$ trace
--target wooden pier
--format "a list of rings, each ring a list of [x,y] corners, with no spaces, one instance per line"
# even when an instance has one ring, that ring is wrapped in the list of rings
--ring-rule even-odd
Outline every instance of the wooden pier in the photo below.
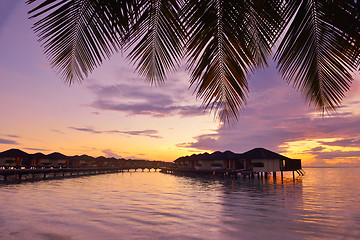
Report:
[[[45,168],[19,169],[15,168],[9,169],[0,169],[0,182],[8,182],[31,181],[53,179],[57,179],[62,178],[83,176],[103,174],[124,172],[128,172],[131,170],[135,171],[140,170],[142,171],[154,169],[154,171],[158,171],[159,167],[144,167],[138,166],[140,167],[94,167],[72,168]]]
[[[258,177],[256,178],[266,179],[270,177],[271,173],[272,172],[255,172],[251,170],[236,170],[226,169],[206,170],[202,170],[190,168],[178,168],[174,167],[176,168],[160,168],[162,173],[178,175],[193,176],[209,176],[211,175],[221,177],[237,178],[240,177],[244,179],[248,178],[251,179],[255,178],[256,175]],[[293,181],[295,181],[295,172],[300,176],[304,176],[305,174],[304,170],[303,169],[300,169],[292,171]],[[276,172],[273,172],[273,177],[275,180],[277,176]],[[283,180],[283,171],[281,171],[281,180]]]
[[[232,177],[236,178],[239,176],[246,177],[250,177],[253,173],[252,171],[244,170],[234,170],[226,169],[206,170],[201,170],[189,168],[188,169],[184,168],[161,168],[161,170],[160,170],[162,173],[184,175],[212,175],[222,177]]]

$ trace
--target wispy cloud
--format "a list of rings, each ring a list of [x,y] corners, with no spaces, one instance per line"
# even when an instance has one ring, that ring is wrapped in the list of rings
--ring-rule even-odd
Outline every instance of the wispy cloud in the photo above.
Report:
[[[14,145],[18,145],[19,143],[13,140],[0,138],[0,144],[5,144]]]
[[[11,134],[7,134],[6,136],[12,138],[20,138],[20,136]]]
[[[130,115],[146,115],[159,118],[167,117],[177,115],[184,117],[200,116],[204,114],[204,109],[198,106],[181,106],[161,104],[156,104],[151,102],[133,103],[121,103],[113,101],[97,100],[91,105],[99,109],[106,110],[118,111],[127,113]]]
[[[53,129],[50,131],[60,134],[66,134],[64,132],[59,130]]]
[[[313,139],[322,139],[333,138],[339,140],[333,141],[322,141],[323,147],[304,150],[304,152],[313,154],[320,161],[334,159],[349,161],[349,158],[353,158],[352,161],[360,163],[359,152],[346,149],[329,152],[329,150],[323,151],[326,146],[349,147],[360,147],[360,114],[350,109],[360,109],[360,103],[351,99],[344,103],[343,107],[338,109],[338,113],[322,116],[308,107],[299,94],[281,80],[272,75],[270,71],[263,71],[270,74],[260,73],[250,87],[252,90],[249,97],[248,105],[241,114],[239,121],[232,126],[223,125],[212,134],[205,134],[194,137],[194,141],[181,143],[177,144],[178,147],[183,148],[205,150],[231,150],[237,152],[243,152],[256,147],[264,147],[274,151],[284,152],[286,148],[279,148],[285,143]]]
[[[102,131],[98,131],[91,128],[84,128],[72,127],[68,127],[71,129],[79,131],[91,133],[98,134],[103,133]]]
[[[193,101],[186,101],[186,99],[189,94],[186,89],[178,89],[174,88],[170,85],[169,87],[165,86],[156,88],[151,88],[147,84],[122,83],[123,84],[105,85],[94,84],[88,87],[96,96],[95,101],[90,106],[100,110],[107,110],[123,112],[133,116],[138,115],[146,115],[159,118],[177,115],[184,117],[200,116],[204,114],[204,109],[198,104],[194,104]]]
[[[316,156],[316,158],[328,160],[335,159],[339,160],[343,159],[350,160],[348,159],[353,158],[357,161],[359,161],[360,151],[347,151],[335,150],[337,151],[323,152],[313,152]]]
[[[130,130],[126,131],[112,130],[107,130],[103,131],[95,130],[92,128],[88,128],[68,127],[71,129],[79,131],[86,132],[93,134],[119,134],[135,136],[144,136],[154,138],[162,138],[162,137],[158,135],[158,131],[156,130]]]
[[[155,138],[162,138],[156,134],[158,134],[158,131],[156,130],[150,130],[128,131],[121,131],[113,130],[111,131],[106,131],[106,133],[114,133],[130,135],[137,136],[145,136]]]
[[[330,142],[320,142],[324,145],[332,146],[347,147],[360,147],[360,139],[349,138],[347,139],[343,139]]]
[[[38,151],[50,151],[47,149],[39,148],[35,148],[25,147],[27,148],[23,148],[27,150]]]
[[[104,156],[110,158],[113,157],[119,159],[123,158],[123,157],[112,150],[110,149],[105,149],[101,151],[106,155]]]

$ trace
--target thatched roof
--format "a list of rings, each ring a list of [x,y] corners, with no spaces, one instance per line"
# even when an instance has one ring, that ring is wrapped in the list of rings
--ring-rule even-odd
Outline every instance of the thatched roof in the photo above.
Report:
[[[0,157],[16,157],[25,158],[30,157],[28,156],[30,155],[25,152],[18,149],[10,149],[0,153]]]
[[[82,160],[91,161],[96,159],[94,157],[83,154],[84,155],[78,156],[80,155],[77,155],[70,157],[71,159],[76,160]]]
[[[289,158],[284,156],[266,149],[262,148],[255,148],[242,154],[241,155],[241,159],[274,159],[287,160],[291,158]]]
[[[0,157],[18,157],[24,159],[38,158],[39,159],[54,159],[58,160],[59,159],[64,160],[62,159],[76,160],[80,160],[91,161],[95,160],[114,161],[149,161],[147,160],[136,160],[130,159],[126,160],[123,158],[119,159],[113,158],[115,157],[107,158],[102,156],[97,158],[90,156],[83,154],[85,155],[78,156],[80,155],[71,156],[67,156],[61,153],[57,152],[56,152],[46,155],[42,153],[29,154],[21,150],[17,149],[10,149],[0,153]]]
[[[34,154],[29,154],[31,158],[44,159],[46,158],[46,155],[42,153],[39,152]]]
[[[190,156],[187,156],[181,157],[175,160],[175,162],[185,160],[195,161],[198,160],[226,160],[231,159],[236,160],[234,159],[239,159],[241,154],[237,154],[230,151],[220,152],[221,151],[216,151],[211,154],[207,153],[198,154],[194,154]]]
[[[45,156],[49,159],[57,159],[55,160],[60,159],[67,159],[69,158],[65,155],[58,152],[53,152],[55,153],[52,153]]]
[[[186,156],[178,158],[174,162],[186,160],[194,161],[199,160],[232,160],[237,160],[242,159],[240,160],[249,159],[274,159],[287,160],[291,158],[289,158],[279,154],[263,148],[255,148],[251,150],[241,154],[231,152],[231,151],[220,152],[220,151],[213,152],[212,154],[207,153],[199,154],[194,154],[190,156]]]

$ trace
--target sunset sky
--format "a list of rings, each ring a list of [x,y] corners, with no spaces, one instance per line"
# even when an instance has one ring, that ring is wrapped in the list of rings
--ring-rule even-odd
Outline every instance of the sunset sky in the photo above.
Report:
[[[189,88],[189,74],[184,70],[180,70],[170,75],[166,83],[160,86],[152,86],[136,74],[133,66],[126,58],[126,53],[118,53],[107,60],[80,84],[66,85],[54,73],[42,52],[41,46],[31,28],[33,21],[27,19],[27,12],[30,8],[24,4],[25,0],[1,0],[0,11],[0,152],[14,147],[30,153],[40,152],[47,153],[57,151],[67,155],[86,154],[94,156],[100,156],[172,161],[181,156],[195,153],[230,150],[234,152],[241,153],[256,147],[263,147],[290,157],[301,158],[304,165],[319,166],[330,165],[360,165],[360,72],[356,73],[351,89],[347,94],[342,107],[334,114],[323,116],[316,112],[305,100],[303,96],[280,78],[273,62],[268,68],[257,71],[249,78],[250,92],[247,105],[243,110],[238,121],[233,124],[221,124],[213,113],[203,110],[200,99],[196,99],[193,88]]]

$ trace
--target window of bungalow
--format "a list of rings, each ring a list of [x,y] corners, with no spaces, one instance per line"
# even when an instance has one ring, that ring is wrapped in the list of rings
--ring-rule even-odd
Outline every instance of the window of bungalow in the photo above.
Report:
[[[253,167],[264,167],[264,163],[262,162],[254,162],[252,163]]]

